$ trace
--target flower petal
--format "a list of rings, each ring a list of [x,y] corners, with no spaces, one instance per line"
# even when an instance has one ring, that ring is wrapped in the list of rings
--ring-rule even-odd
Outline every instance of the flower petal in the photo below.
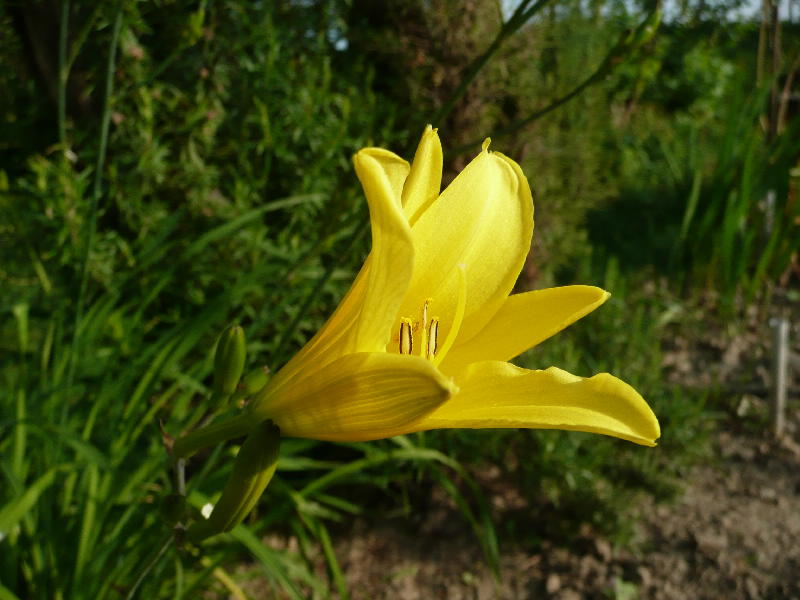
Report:
[[[424,132],[415,154],[409,174],[402,191],[402,202],[404,211],[412,226],[423,212],[438,198],[441,187],[443,157],[441,143],[436,130],[428,125]]]
[[[410,169],[409,163],[404,159],[391,151],[381,148],[365,148],[360,151],[354,156],[354,160],[359,177],[362,181],[362,185],[366,186],[361,174],[358,164],[364,157],[368,157],[372,160],[377,163],[387,180],[392,191],[392,196],[399,207],[403,207],[403,202],[402,197],[404,193],[404,186],[409,175]]]
[[[372,248],[363,303],[347,341],[342,349],[343,353],[383,351],[391,336],[396,314],[409,285],[413,271],[414,253],[411,231],[402,209],[398,186],[398,172],[402,167],[389,151],[378,149],[366,149],[357,153],[354,158],[355,168],[369,202],[372,233]]]
[[[536,345],[565,328],[603,304],[611,295],[594,286],[575,285],[533,291],[509,296],[486,323],[482,330],[469,339],[460,334],[457,343],[448,353],[441,365],[443,371],[449,373],[461,372],[471,363],[483,360],[494,360],[507,361]]]
[[[311,340],[283,367],[272,381],[276,385],[302,374],[306,367],[318,368],[345,354],[358,351],[374,351],[383,350],[392,333],[392,327],[399,304],[407,289],[412,273],[414,251],[409,227],[401,207],[400,195],[404,178],[408,171],[408,163],[390,152],[379,149],[365,149],[355,155],[354,163],[366,195],[370,212],[372,236],[372,250],[350,289],[334,313]]]
[[[533,206],[528,182],[517,164],[498,153],[490,153],[485,149],[455,179],[431,206],[422,213],[412,228],[415,257],[413,279],[400,310],[400,316],[417,315],[423,302],[430,297],[432,312],[440,316],[443,331],[448,329],[458,301],[458,265],[466,265],[467,303],[462,327],[467,338],[479,331],[511,291],[528,253],[533,227]]]
[[[335,441],[360,441],[378,439],[392,435],[392,431],[408,427],[447,400],[457,389],[450,379],[444,376],[428,361],[419,357],[377,353],[357,353],[344,356],[299,380],[273,390],[258,401],[250,412],[255,422],[269,418],[277,424],[283,435]]]
[[[414,431],[445,428],[533,428],[574,430],[604,434],[628,440],[642,445],[653,446],[660,433],[658,421],[649,406],[632,387],[607,373],[599,374],[589,378],[581,378],[554,367],[543,370],[527,370],[500,361],[487,361],[473,364],[457,382],[460,387],[459,393],[409,430]]]

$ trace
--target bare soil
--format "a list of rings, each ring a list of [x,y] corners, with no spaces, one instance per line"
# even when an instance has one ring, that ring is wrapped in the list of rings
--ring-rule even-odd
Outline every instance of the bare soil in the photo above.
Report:
[[[408,528],[397,522],[356,522],[351,531],[338,537],[337,550],[354,599],[526,599],[550,598],[560,600],[599,599],[800,599],[800,451],[790,438],[778,443],[760,435],[721,433],[717,439],[718,463],[694,468],[682,498],[674,505],[641,505],[632,516],[639,521],[632,550],[614,548],[610,541],[588,531],[567,547],[553,544],[533,553],[504,546],[500,581],[494,578],[473,538],[456,512],[434,514],[420,528]]]

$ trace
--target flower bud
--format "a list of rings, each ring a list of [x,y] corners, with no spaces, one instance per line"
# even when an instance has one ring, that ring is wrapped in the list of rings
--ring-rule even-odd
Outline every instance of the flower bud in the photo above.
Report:
[[[266,386],[270,378],[270,372],[268,367],[264,366],[252,371],[245,375],[239,384],[235,393],[227,399],[229,404],[238,406],[240,408],[246,405],[247,398],[254,395]]]
[[[260,391],[268,382],[270,378],[270,372],[268,367],[264,366],[256,369],[248,373],[242,380],[240,388],[247,395],[251,395]]]
[[[216,397],[226,398],[235,392],[238,383],[243,371],[246,357],[245,333],[240,325],[233,325],[226,329],[221,335],[216,349],[214,369],[214,383],[213,390]]]
[[[270,419],[259,424],[249,435],[241,447],[235,461],[233,469],[220,498],[207,519],[196,522],[187,531],[187,539],[195,544],[210,536],[229,531],[243,520],[254,507],[273,476],[279,460],[280,430]]]

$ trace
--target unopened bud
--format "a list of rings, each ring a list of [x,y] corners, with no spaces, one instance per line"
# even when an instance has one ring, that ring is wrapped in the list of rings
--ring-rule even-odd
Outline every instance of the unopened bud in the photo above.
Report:
[[[219,397],[226,398],[235,392],[244,368],[246,353],[245,335],[241,326],[233,325],[226,329],[221,335],[216,349],[214,371],[214,394]]]
[[[187,530],[187,537],[192,543],[197,543],[210,536],[229,531],[243,520],[254,507],[273,476],[277,466],[279,455],[280,429],[269,420],[258,425],[245,440],[238,453],[230,476],[219,500],[208,518],[195,523]]]
[[[229,404],[238,406],[240,408],[246,405],[246,399],[262,390],[268,384],[270,377],[270,372],[268,367],[264,366],[250,372],[243,377],[235,393],[228,398]]]
[[[270,372],[268,367],[264,366],[256,369],[248,373],[242,380],[240,388],[247,395],[251,395],[260,391],[268,382],[270,378]]]

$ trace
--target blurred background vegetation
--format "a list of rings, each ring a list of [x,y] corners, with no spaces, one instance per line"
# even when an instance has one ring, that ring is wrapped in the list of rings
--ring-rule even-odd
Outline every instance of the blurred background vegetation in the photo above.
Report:
[[[692,463],[708,454],[708,435],[729,401],[709,362],[677,368],[676,348],[763,323],[777,308],[797,300],[800,236],[798,199],[800,26],[788,11],[721,0],[652,5],[614,0],[547,0],[497,3],[466,0],[101,1],[9,0],[0,3],[0,584],[0,598],[192,597],[220,582],[235,592],[228,570],[243,561],[259,566],[270,585],[289,597],[348,595],[331,539],[344,522],[388,513],[421,516],[432,488],[445,491],[493,565],[507,542],[536,547],[546,540],[566,541],[588,525],[624,544],[630,532],[629,508],[637,497],[671,498]],[[527,367],[557,365],[581,376],[608,370],[635,385],[652,404],[662,423],[663,441],[651,452],[620,441],[573,433],[538,431],[437,431],[373,444],[336,445],[294,440],[284,444],[279,474],[248,524],[209,542],[201,552],[177,552],[156,507],[171,486],[159,423],[174,435],[204,417],[213,343],[225,324],[238,320],[248,332],[250,363],[278,369],[332,312],[368,251],[367,210],[349,159],[362,146],[379,145],[409,156],[427,123],[438,127],[445,147],[445,180],[453,178],[491,135],[494,147],[519,161],[535,189],[535,243],[517,289],[576,283],[602,285],[615,295],[605,307],[520,359]],[[216,449],[192,466],[189,501],[198,508],[221,488],[231,464],[229,447]],[[524,514],[501,515],[489,506],[479,481],[492,468],[528,502]],[[297,542],[278,550],[260,540],[275,531]],[[316,552],[326,557],[326,574],[309,562]]]

